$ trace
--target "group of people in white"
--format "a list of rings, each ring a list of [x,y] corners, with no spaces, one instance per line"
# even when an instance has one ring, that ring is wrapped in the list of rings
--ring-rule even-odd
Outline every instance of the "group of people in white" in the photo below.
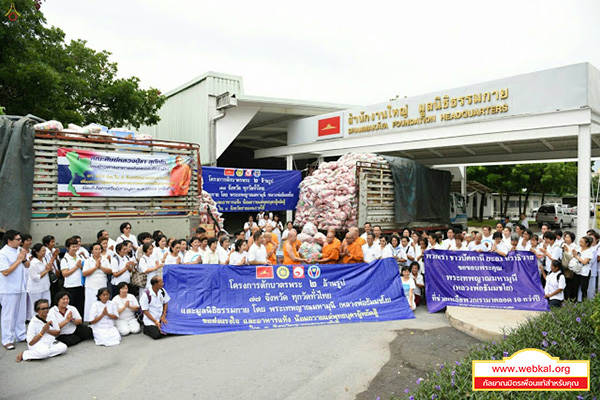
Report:
[[[121,235],[114,241],[105,229],[98,232],[97,241],[88,248],[83,247],[79,235],[67,239],[62,258],[53,236],[45,236],[40,243],[33,244],[31,236],[10,230],[4,233],[5,246],[0,250],[0,292],[2,344],[8,350],[15,349],[15,343],[26,341],[28,349],[18,355],[17,361],[51,357],[84,340],[93,338],[98,345],[117,346],[123,336],[142,332],[154,339],[164,338],[163,327],[167,324],[166,313],[169,296],[163,287],[162,270],[166,264],[220,264],[235,265],[281,263],[274,254],[283,243],[283,264],[294,264],[303,261],[298,258],[296,232],[290,222],[284,228],[277,218],[266,212],[259,214],[257,223],[250,217],[244,229],[237,232],[234,243],[223,231],[215,238],[208,238],[204,229],[199,228],[190,240],[167,238],[161,231],[143,232],[134,237],[129,222],[120,226]],[[551,306],[560,306],[564,299],[575,301],[594,296],[597,289],[599,246],[600,235],[593,229],[577,241],[573,232],[551,231],[547,225],[543,225],[541,238],[520,223],[515,226],[498,224],[494,232],[491,226],[484,226],[481,232],[437,232],[425,234],[407,228],[390,236],[383,234],[380,227],[366,223],[360,237],[358,228],[351,228],[343,241],[336,239],[334,231],[328,232],[321,263],[369,262],[391,257],[397,261],[405,294],[413,310],[425,299],[423,252],[429,249],[457,251],[492,252],[505,256],[514,251],[532,251],[536,256],[545,292]]]

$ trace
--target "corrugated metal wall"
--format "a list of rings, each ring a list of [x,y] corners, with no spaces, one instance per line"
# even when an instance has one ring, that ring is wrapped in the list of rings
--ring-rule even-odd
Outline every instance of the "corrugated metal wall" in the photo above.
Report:
[[[198,143],[200,147],[202,164],[208,164],[217,160],[209,160],[209,147],[210,119],[217,114],[214,99],[209,98],[227,92],[234,94],[243,94],[243,84],[241,78],[223,76],[219,74],[208,74],[204,79],[170,96],[158,113],[161,119],[157,126],[142,126],[138,131],[143,134],[148,134],[155,138],[160,139]]]

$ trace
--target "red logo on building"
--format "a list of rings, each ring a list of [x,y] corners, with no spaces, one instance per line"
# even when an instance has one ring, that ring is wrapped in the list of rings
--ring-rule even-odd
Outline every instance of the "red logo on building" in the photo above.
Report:
[[[341,117],[339,116],[323,119],[318,121],[318,136],[320,137],[337,134],[341,133]]]
[[[270,279],[274,278],[273,267],[271,266],[257,266],[256,269],[256,279]]]

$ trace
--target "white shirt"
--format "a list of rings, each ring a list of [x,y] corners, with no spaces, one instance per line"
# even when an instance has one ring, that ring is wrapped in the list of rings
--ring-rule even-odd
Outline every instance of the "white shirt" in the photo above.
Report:
[[[468,247],[465,242],[462,242],[461,244],[461,248],[457,248],[456,241],[455,244],[452,246],[451,246],[450,250],[455,251],[469,251]]]
[[[521,237],[518,242],[517,249],[519,251],[530,251],[531,249],[531,242],[529,241],[526,242],[525,245],[522,244],[523,240]]]
[[[263,245],[258,245],[254,242],[250,247],[249,251],[248,252],[248,262],[256,261],[264,263],[267,263],[267,251],[265,246]]]
[[[98,289],[103,288],[107,286],[107,276],[105,272],[98,268],[92,274],[87,276],[85,282],[85,287],[91,289]],[[87,271],[93,269],[96,264],[96,260],[92,257],[84,261],[83,271]],[[101,257],[101,267],[110,269],[111,268],[110,264],[107,259]]]
[[[411,276],[415,282],[415,287],[413,293],[416,295],[421,296],[422,290],[421,292],[421,288],[417,285],[424,285],[424,282],[423,277],[421,273],[418,273],[416,279],[415,277],[411,272]]]
[[[380,245],[375,242],[374,241],[372,246],[369,246],[367,242],[362,246],[364,262],[369,263],[373,261],[377,260],[381,258],[381,249]]]
[[[219,264],[219,256],[216,250],[214,252],[209,249],[207,249],[203,256],[202,261],[203,264]]]
[[[504,253],[505,257],[509,252],[511,248],[510,244],[507,245],[505,242],[501,241],[500,243],[496,245],[496,250],[501,252]]]
[[[161,249],[161,248],[157,246],[155,247],[154,247],[152,255],[153,256],[155,260],[159,261],[159,263],[163,263],[163,259],[164,255],[168,253],[168,248],[166,247]]]
[[[219,262],[220,264],[224,264],[229,256],[229,252],[220,245],[217,246],[217,251],[219,258]]]
[[[45,247],[46,251],[44,258],[44,260],[46,264],[49,263],[52,258],[52,251],[54,250],[51,250],[47,247]],[[56,274],[59,270],[58,258],[54,260],[53,267],[53,268]]]
[[[80,247],[77,252],[76,255],[83,261],[91,257],[88,251],[85,247],[81,246]]]
[[[482,235],[482,243],[484,243],[488,250],[492,247],[494,242],[492,236],[492,235],[486,237],[485,235]],[[472,241],[471,243],[473,243]]]
[[[245,238],[247,241],[250,237],[252,233],[252,227],[256,226],[258,225],[254,222],[250,225],[249,221],[244,224]]]
[[[139,304],[136,298],[132,294],[128,293],[126,297],[122,299],[118,293],[112,300],[116,307],[117,307],[117,311],[122,308],[128,300],[130,307],[139,307]],[[136,318],[134,311],[127,307],[119,316],[119,320],[128,321]],[[145,293],[141,294],[145,296]]]
[[[111,257],[115,254],[117,242],[111,238],[109,238],[107,242],[107,253],[112,256]]]
[[[166,257],[164,265],[180,264],[182,261],[180,258],[178,262],[179,255],[178,254],[174,256],[170,253]]]
[[[591,271],[591,263],[592,259],[594,256],[594,250],[591,248],[588,249],[580,253],[580,258],[583,259],[587,259],[591,260],[586,264],[583,264],[580,273],[577,275],[583,276],[585,276],[584,277],[589,275]]]
[[[596,245],[591,247],[592,251],[593,251],[593,255],[591,263],[591,277],[596,277],[598,273],[597,260],[598,250],[600,246],[600,243]]]
[[[112,263],[111,267],[113,274],[113,276],[111,280],[111,284],[115,286],[122,282],[130,283],[131,273],[127,270],[117,277],[114,274],[125,268],[126,263],[130,261],[126,256],[122,257],[117,254],[112,258]]]
[[[64,281],[64,287],[69,288],[82,287],[82,271],[80,267],[69,276],[65,276]],[[74,268],[76,264],[80,259],[76,257],[72,257],[68,254],[65,254],[64,258],[61,261],[61,270],[64,271]]]
[[[446,248],[450,249],[455,246],[455,239],[446,239],[442,242],[445,247],[446,245]]]
[[[152,288],[149,288],[140,293],[140,305],[142,312],[148,310],[155,320],[159,320],[162,315],[163,311],[163,305],[169,302],[170,298],[168,294],[164,288],[158,290],[158,294],[154,292]],[[155,324],[144,313],[143,321],[145,326],[154,326]],[[148,301],[148,293],[150,295],[150,302]]]
[[[564,290],[566,286],[566,281],[563,273],[562,275],[561,273],[560,278],[557,279],[559,272],[552,272],[549,274],[547,274],[546,278],[545,295],[552,293],[558,289],[564,289],[561,292],[549,298],[549,300],[564,300]]]
[[[30,262],[30,267],[28,268],[27,291],[29,293],[42,293],[50,290],[50,281],[47,273],[43,278],[41,275],[46,269],[47,262],[41,261],[34,257]]]
[[[401,250],[401,254],[400,255],[401,259],[405,259],[406,260],[404,264],[404,265],[409,266],[414,260],[415,258],[414,249],[410,244],[405,247],[401,245],[399,246]],[[408,257],[409,255],[413,257],[413,260],[409,259]]]
[[[122,234],[117,238],[116,243],[117,244],[127,240],[132,242],[132,246],[134,250],[138,248],[138,243],[137,239],[134,235],[130,234],[129,237],[128,237],[123,234]],[[110,248],[110,243],[109,246]]]
[[[42,330],[45,324],[36,314],[31,320],[27,328],[27,335],[26,337],[29,349],[36,346],[40,343],[42,343],[48,346],[52,345],[56,341],[56,337],[47,332],[46,331],[36,344],[36,345],[30,346],[29,344]],[[52,323],[50,329],[53,330],[59,330],[58,324],[55,320],[49,319]]]
[[[231,254],[230,259],[230,265],[240,265],[241,260],[245,257],[246,259],[246,265],[247,263],[248,258],[248,254],[247,252],[243,252],[241,253],[237,251],[235,251]]]
[[[527,219],[524,219],[519,222],[525,229],[529,229],[529,224]]]
[[[26,289],[27,276],[23,263],[20,263],[18,267],[10,274],[7,277],[0,273],[0,294],[12,294],[25,293]],[[0,271],[7,270],[17,259],[20,248],[16,249],[6,245],[0,250]]]
[[[483,252],[487,252],[491,249],[491,245],[489,248],[487,244],[482,241],[481,243],[477,244],[474,241],[469,244],[468,249],[470,251],[476,251],[480,250]]]
[[[139,265],[138,265],[141,272],[146,274],[147,278],[147,282],[146,287],[147,288],[151,287],[151,280],[154,276],[158,275],[158,270],[150,271],[152,272],[147,272],[149,268],[152,268],[156,266],[156,261],[153,256],[147,256],[145,255],[140,258]],[[161,263],[159,260],[159,264]]]
[[[92,319],[95,319],[102,314],[105,307],[106,307],[109,314],[116,315],[118,316],[118,311],[115,304],[109,299],[105,304],[100,301],[93,302],[90,312]],[[104,315],[99,321],[94,324],[90,325],[92,329],[108,329],[114,327],[115,323],[108,315]]]
[[[562,250],[560,246],[556,244],[556,240],[554,244],[551,248],[547,249],[547,250],[550,254],[554,260],[559,260],[559,262],[562,258]],[[551,270],[552,261],[547,255],[545,258],[545,264],[544,268],[548,274]]]
[[[189,249],[186,253],[186,254],[183,261],[185,263],[198,263],[198,262],[201,257],[202,253],[201,251],[197,251],[197,252],[192,249]]]
[[[381,248],[381,259],[387,258],[394,257],[394,250],[392,246],[388,243],[382,250]]]
[[[66,316],[70,311],[72,314],[72,319],[77,320],[82,318],[77,309],[74,306],[68,305],[64,316],[61,314],[57,306],[52,307],[49,312],[48,316],[48,320],[50,320],[57,324],[57,326],[61,324],[66,318]],[[60,335],[66,335],[73,334],[76,329],[76,325],[72,322],[65,324],[60,331]]]

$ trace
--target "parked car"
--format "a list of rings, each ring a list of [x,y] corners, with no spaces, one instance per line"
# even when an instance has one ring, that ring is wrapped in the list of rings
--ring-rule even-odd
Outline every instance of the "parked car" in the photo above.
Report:
[[[541,206],[540,206],[536,214],[536,222],[539,227],[541,227],[543,223],[546,223],[552,227],[564,228],[566,226],[573,227],[573,216],[568,214],[564,208],[558,205],[552,204],[546,204]]]

